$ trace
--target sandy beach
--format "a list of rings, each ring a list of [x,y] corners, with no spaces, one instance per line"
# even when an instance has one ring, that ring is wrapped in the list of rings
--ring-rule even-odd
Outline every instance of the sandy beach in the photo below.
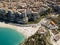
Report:
[[[15,29],[17,31],[21,33],[26,37],[24,38],[27,38],[31,36],[36,33],[36,32],[39,28],[39,26],[34,27],[30,26],[32,27],[24,27],[16,26],[9,24],[1,23],[0,21],[0,27],[3,27]]]

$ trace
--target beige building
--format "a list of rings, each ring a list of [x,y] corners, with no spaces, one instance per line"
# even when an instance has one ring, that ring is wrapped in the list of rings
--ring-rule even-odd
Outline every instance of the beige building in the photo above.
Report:
[[[56,0],[57,4],[60,5],[60,0]]]

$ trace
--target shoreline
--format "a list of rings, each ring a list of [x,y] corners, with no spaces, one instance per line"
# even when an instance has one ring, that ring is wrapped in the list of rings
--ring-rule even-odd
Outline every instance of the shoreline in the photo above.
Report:
[[[38,32],[39,26],[33,27],[32,26],[30,27],[22,27],[9,24],[5,24],[4,22],[0,22],[0,27],[10,28],[14,29],[20,33],[24,35],[25,38],[27,38],[35,34],[36,32],[37,30]]]

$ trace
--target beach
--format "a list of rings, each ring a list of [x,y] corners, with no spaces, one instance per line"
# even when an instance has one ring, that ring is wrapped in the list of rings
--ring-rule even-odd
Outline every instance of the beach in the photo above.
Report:
[[[15,29],[17,31],[21,33],[26,37],[24,38],[27,38],[33,35],[38,31],[39,27],[39,26],[34,27],[36,26],[26,27],[22,27],[9,24],[5,24],[4,22],[1,23],[0,21],[0,27],[3,27]]]

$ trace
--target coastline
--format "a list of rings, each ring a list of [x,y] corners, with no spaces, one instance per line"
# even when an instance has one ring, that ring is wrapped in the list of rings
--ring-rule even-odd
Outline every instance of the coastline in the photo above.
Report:
[[[36,32],[39,28],[39,26],[34,27],[30,26],[32,27],[24,27],[16,26],[9,24],[5,24],[4,22],[0,22],[0,27],[2,27],[14,29],[20,33],[24,35],[25,38],[27,38],[31,36],[36,33]]]

